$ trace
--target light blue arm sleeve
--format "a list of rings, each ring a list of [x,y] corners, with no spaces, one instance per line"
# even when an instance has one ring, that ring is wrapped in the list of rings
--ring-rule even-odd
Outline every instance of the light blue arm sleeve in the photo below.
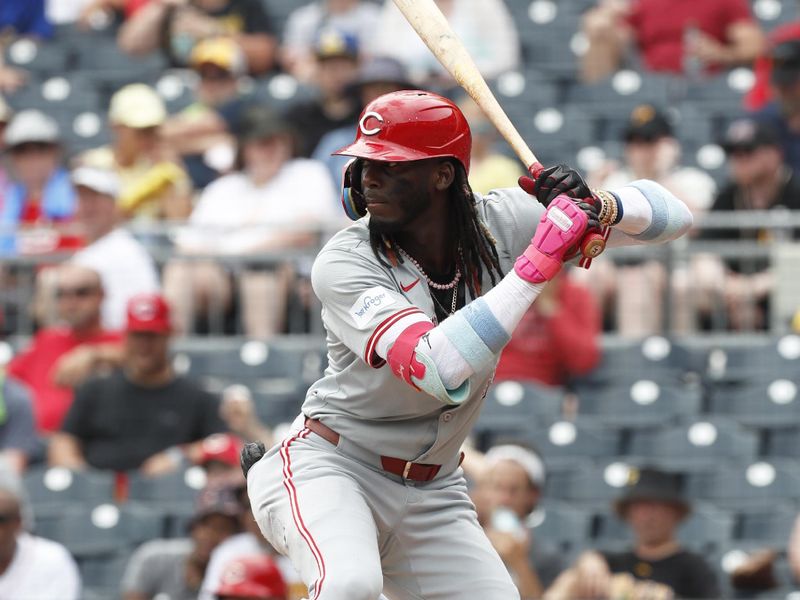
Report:
[[[685,234],[691,227],[693,223],[693,215],[685,204],[663,186],[653,181],[647,180],[637,180],[624,187],[637,189],[650,207],[652,215],[650,222],[643,231],[635,234],[624,232],[617,225],[612,231],[612,235],[609,240],[610,246],[619,246],[639,244],[658,244],[674,240]],[[622,199],[622,206],[623,214],[626,209],[626,201],[630,201],[623,192],[625,188],[616,192]]]

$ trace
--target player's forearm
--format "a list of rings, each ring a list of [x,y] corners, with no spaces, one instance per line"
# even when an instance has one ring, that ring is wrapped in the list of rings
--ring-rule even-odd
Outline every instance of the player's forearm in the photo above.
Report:
[[[652,244],[662,243],[676,239],[689,231],[693,222],[692,214],[686,205],[665,188],[659,184],[649,180],[638,180],[613,192],[619,201],[619,207],[623,217],[613,228],[625,236],[613,236],[609,238],[609,245]]]

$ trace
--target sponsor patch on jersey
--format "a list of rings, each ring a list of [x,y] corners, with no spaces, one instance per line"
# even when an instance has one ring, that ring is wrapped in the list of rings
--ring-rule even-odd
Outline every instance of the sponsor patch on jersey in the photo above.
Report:
[[[375,315],[385,307],[390,306],[396,301],[388,290],[380,286],[375,286],[361,294],[354,304],[350,307],[350,313],[357,328],[363,328],[371,322]]]

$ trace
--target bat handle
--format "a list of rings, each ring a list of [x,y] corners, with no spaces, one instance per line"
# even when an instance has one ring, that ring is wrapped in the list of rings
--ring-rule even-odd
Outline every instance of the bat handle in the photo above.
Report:
[[[541,174],[544,169],[543,165],[537,161],[532,164],[528,167],[528,170],[534,180],[538,178]]]

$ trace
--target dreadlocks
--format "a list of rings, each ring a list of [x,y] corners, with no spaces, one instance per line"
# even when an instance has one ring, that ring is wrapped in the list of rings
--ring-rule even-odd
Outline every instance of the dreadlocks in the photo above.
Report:
[[[452,251],[459,269],[464,276],[468,290],[474,299],[482,294],[482,278],[485,267],[494,286],[503,275],[496,247],[496,241],[478,215],[472,189],[469,184],[466,172],[460,162],[452,159],[455,171],[455,177],[450,189],[450,204],[452,211],[452,221],[454,233],[452,237]],[[370,228],[370,241],[373,251],[380,263],[387,267],[395,266],[403,261],[402,255],[397,251],[398,245],[391,234],[383,234]]]

